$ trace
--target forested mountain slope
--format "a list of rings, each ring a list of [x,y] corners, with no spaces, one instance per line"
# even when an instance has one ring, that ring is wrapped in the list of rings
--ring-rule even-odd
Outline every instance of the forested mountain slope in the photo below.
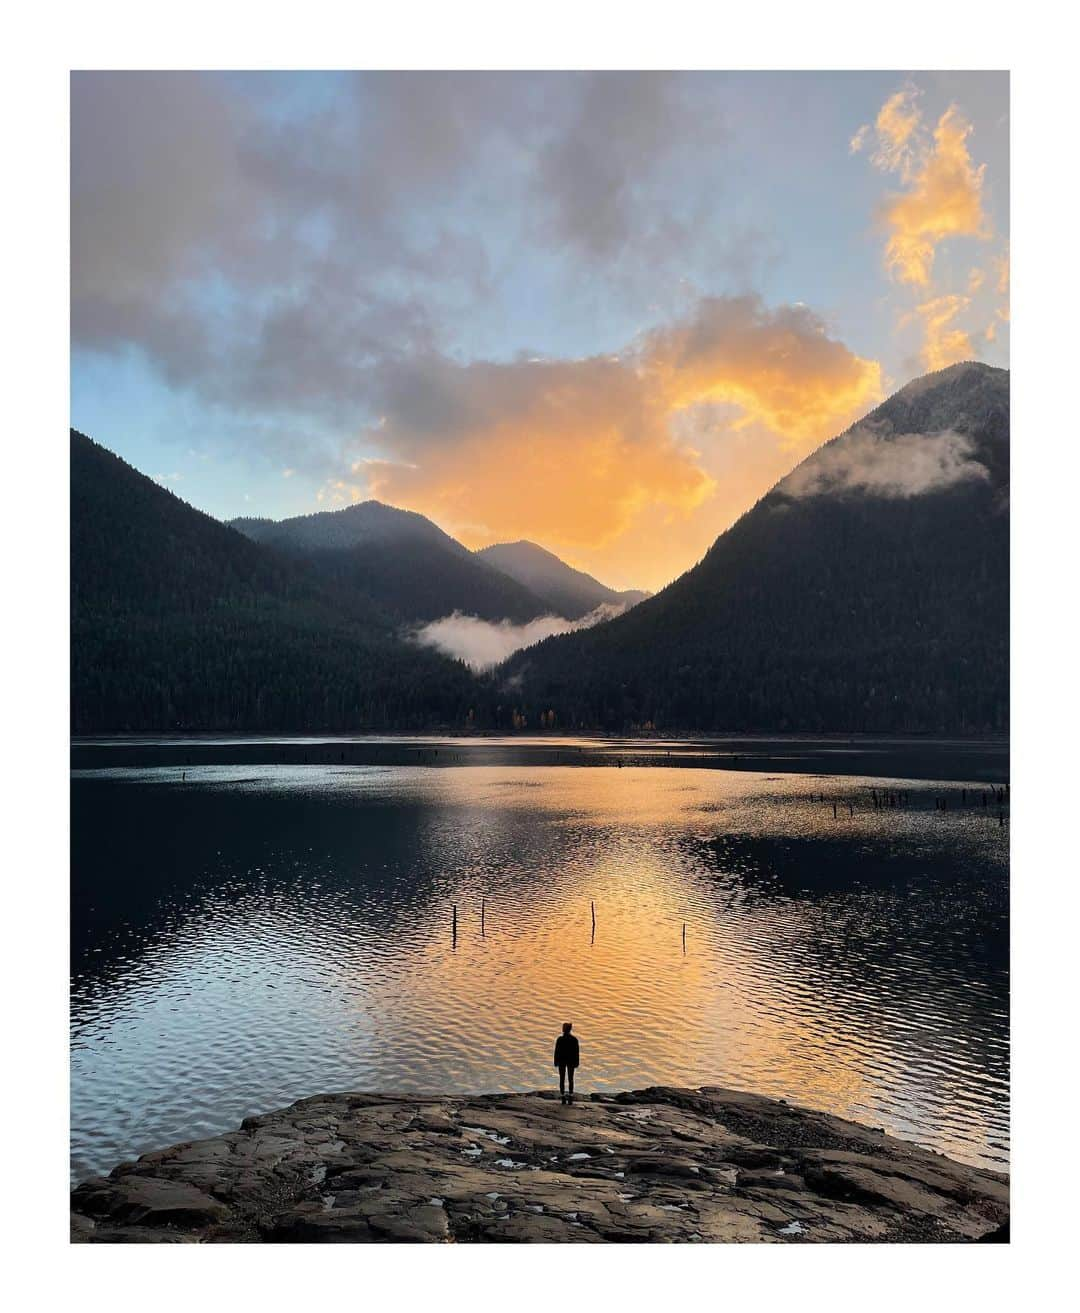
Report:
[[[605,626],[551,639],[510,659],[500,673],[528,723],[553,710],[557,726],[617,729],[654,725],[659,729],[980,733],[1005,731],[1008,721],[1009,516],[1009,372],[970,362],[915,380],[846,433],[818,450],[719,538],[701,562],[663,591]]]
[[[401,639],[394,621],[354,589],[332,588],[309,570],[187,505],[86,436],[71,432],[71,591],[72,727],[77,732],[184,729],[292,730],[406,728],[463,720],[476,698],[474,680],[462,666]]]
[[[347,508],[284,520],[238,519],[230,523],[247,536],[303,562],[335,588],[346,587],[371,600],[387,614],[402,622],[432,621],[456,611],[494,621],[507,619],[519,624],[551,612],[552,604],[469,550],[423,516],[369,500]]]
[[[579,619],[602,605],[630,607],[649,595],[639,590],[618,591],[608,587],[589,574],[571,567],[554,554],[532,542],[522,540],[517,542],[496,544],[479,550],[476,555],[526,587],[546,601],[553,613],[569,619]]]

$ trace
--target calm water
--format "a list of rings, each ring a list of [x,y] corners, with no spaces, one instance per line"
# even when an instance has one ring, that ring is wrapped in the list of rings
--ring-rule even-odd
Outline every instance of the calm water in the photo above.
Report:
[[[781,1096],[857,1119],[973,1163],[1006,1167],[1008,1126],[1007,834],[974,785],[910,783],[907,806],[875,811],[870,792],[881,780],[652,767],[231,765],[111,769],[73,774],[72,1173],[78,1179],[163,1144],[215,1133],[299,1097],[332,1089],[477,1091],[537,1087],[551,1081],[550,1051],[561,1020],[572,1019],[581,1041],[583,1092],[665,1083],[729,1085]],[[459,906],[456,944],[451,935],[451,904]]]

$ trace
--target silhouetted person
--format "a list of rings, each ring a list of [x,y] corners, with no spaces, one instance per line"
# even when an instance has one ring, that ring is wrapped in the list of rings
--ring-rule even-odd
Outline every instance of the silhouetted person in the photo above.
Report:
[[[574,1073],[579,1064],[580,1052],[578,1040],[571,1033],[573,1023],[567,1022],[562,1025],[562,1033],[556,1040],[554,1051],[554,1066],[558,1068],[561,1103],[572,1104],[574,1092]]]

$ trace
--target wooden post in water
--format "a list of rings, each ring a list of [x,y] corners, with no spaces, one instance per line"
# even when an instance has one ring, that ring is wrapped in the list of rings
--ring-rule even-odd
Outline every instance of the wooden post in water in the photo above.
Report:
[[[595,902],[591,899],[591,910],[592,930],[595,934],[596,923],[595,908]]]
[[[486,907],[486,899],[482,898],[481,919],[481,926],[482,938],[486,935],[485,923]]]
[[[456,947],[457,931],[457,904],[452,904],[452,936],[453,946]]]
[[[682,950],[685,955],[686,949],[686,925],[685,921],[682,925]]]
[[[837,817],[837,804],[835,802],[832,804],[833,816],[835,820]]]

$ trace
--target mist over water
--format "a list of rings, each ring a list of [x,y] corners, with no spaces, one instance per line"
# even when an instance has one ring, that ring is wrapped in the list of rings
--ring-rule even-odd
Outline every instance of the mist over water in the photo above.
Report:
[[[80,771],[73,781],[72,1173],[77,1180],[152,1148],[233,1128],[244,1116],[330,1089],[478,1091],[535,1088],[551,1083],[551,1047],[560,1022],[571,1018],[582,1041],[582,1091],[623,1089],[659,1083],[727,1085],[771,1094],[854,1118],[976,1164],[1005,1167],[1008,1137],[1007,830],[961,784],[910,784],[907,807],[874,810],[871,779],[640,767],[481,766],[457,768],[235,765]],[[451,936],[451,904],[458,904],[458,937]]]

